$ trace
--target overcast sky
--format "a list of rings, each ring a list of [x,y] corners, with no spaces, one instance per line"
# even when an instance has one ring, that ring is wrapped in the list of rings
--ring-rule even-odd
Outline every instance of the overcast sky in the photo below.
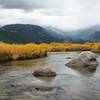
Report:
[[[0,0],[0,25],[10,24],[15,23],[35,24],[40,25],[44,25],[51,26],[63,29],[76,29],[100,24],[100,0]]]

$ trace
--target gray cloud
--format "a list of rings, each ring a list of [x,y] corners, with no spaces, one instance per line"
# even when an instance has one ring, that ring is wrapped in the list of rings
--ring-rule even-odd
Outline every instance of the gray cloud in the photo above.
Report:
[[[100,24],[100,16],[99,12],[100,6],[100,0],[0,0],[0,24],[5,25],[3,24],[20,23],[26,23],[47,25],[53,25],[53,26],[65,29],[77,29],[77,28],[89,26],[89,25]]]
[[[17,9],[22,9],[27,10],[31,9],[29,10],[33,9],[46,8],[54,8],[61,7],[64,5],[62,4],[58,3],[60,4],[56,3],[59,1],[57,0],[0,0],[0,5],[4,8],[14,9],[12,8]],[[63,0],[64,2],[66,1],[64,0]]]
[[[79,4],[80,5],[81,3],[81,6],[89,4],[87,5],[92,4],[94,4],[94,1],[99,1],[97,0],[0,0],[0,4],[3,8],[16,9],[22,9],[27,10],[31,9],[29,10],[34,9],[40,9],[44,8],[48,9],[46,8],[50,9],[54,9],[52,8],[57,9],[68,8],[69,10],[69,7],[76,7],[77,5],[75,4]]]
[[[14,9],[21,9],[28,10],[35,9],[43,7],[43,5],[41,5],[40,0],[35,0],[37,1],[33,0],[0,0],[0,4],[3,8]]]
[[[27,1],[23,0],[0,0],[0,4],[2,7],[2,8],[15,9],[32,9],[33,7],[31,2],[33,1],[31,0],[25,0]]]

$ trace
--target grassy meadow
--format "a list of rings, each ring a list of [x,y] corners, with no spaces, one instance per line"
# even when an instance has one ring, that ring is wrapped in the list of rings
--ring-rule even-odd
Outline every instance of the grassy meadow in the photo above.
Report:
[[[4,61],[17,60],[31,59],[44,57],[47,56],[47,52],[58,52],[73,51],[89,51],[98,52],[99,54],[100,50],[100,43],[87,43],[81,44],[65,43],[58,43],[42,44],[32,44],[34,43],[26,44],[12,44],[0,43],[0,61]]]

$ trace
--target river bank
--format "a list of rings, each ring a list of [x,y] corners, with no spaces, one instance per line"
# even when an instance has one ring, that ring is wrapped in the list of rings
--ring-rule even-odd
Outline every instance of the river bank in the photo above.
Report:
[[[46,57],[48,52],[63,52],[67,51],[65,52],[72,51],[89,51],[98,52],[99,54],[100,50],[100,43],[87,43],[81,44],[65,43],[58,43],[42,44],[32,44],[34,43],[26,44],[9,44],[1,43],[0,46],[0,62],[5,61],[21,60],[32,59],[40,58],[42,57]]]

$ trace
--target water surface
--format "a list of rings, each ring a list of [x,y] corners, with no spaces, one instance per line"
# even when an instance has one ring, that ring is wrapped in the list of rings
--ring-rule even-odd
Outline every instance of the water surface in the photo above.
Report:
[[[71,60],[66,58],[70,57],[74,57],[78,55],[80,53],[78,52],[66,52],[58,53],[60,52],[57,52],[53,53],[49,53],[48,56],[49,57],[38,59],[33,60],[17,61],[2,63],[0,65],[0,100],[100,100],[100,66],[98,65],[96,70],[94,72],[90,72],[82,70],[77,70],[71,69],[67,66],[65,66],[66,63],[70,61]],[[34,69],[39,68],[41,67],[49,67],[54,70],[57,74],[58,75],[54,78],[37,78],[32,75]],[[97,60],[100,61],[100,57],[98,56]]]

